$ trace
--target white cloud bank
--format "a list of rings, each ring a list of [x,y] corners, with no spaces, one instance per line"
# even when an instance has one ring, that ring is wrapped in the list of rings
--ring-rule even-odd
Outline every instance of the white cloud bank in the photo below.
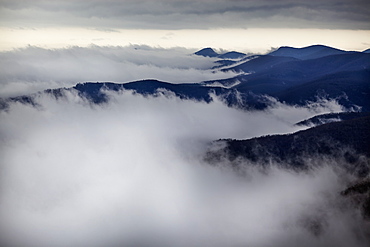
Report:
[[[41,105],[38,109],[17,103],[12,104],[8,110],[0,112],[0,243],[4,246],[56,247],[73,246],[235,246],[366,246],[366,240],[362,232],[362,223],[358,212],[349,210],[345,201],[338,194],[350,177],[341,173],[329,165],[329,161],[321,168],[308,172],[296,173],[276,168],[263,172],[250,168],[247,178],[238,176],[227,170],[205,164],[201,158],[208,142],[220,138],[244,138],[273,133],[284,133],[296,130],[291,124],[316,113],[304,108],[295,108],[280,105],[266,112],[246,112],[226,107],[222,102],[218,101],[208,104],[168,97],[145,97],[124,92],[120,94],[112,94],[113,102],[102,106],[91,106],[73,94],[69,94],[67,99],[55,100],[43,95],[39,96],[38,101]]]
[[[51,88],[70,87],[80,82],[90,81],[94,82],[99,81],[126,82],[144,79],[156,79],[176,83],[193,83],[207,80],[228,78],[237,75],[232,72],[213,72],[210,68],[214,66],[214,59],[191,55],[195,51],[182,48],[165,49],[131,45],[126,47],[112,46],[107,47],[91,46],[86,48],[78,47],[73,47],[62,49],[46,49],[35,47],[29,47],[0,53],[0,97],[14,96]]]

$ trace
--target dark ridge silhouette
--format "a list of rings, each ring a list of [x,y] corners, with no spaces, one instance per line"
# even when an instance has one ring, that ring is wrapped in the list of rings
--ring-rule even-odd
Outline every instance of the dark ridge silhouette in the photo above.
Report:
[[[203,48],[205,49],[201,49],[201,50],[194,53],[197,55],[198,55],[206,57],[218,57],[219,55],[219,54],[215,52],[212,48]]]
[[[270,100],[263,96],[253,94],[253,93],[240,94],[234,90],[220,87],[204,86],[201,84],[174,84],[153,80],[144,80],[122,84],[110,83],[87,83],[79,84],[74,87],[79,93],[80,95],[85,97],[96,103],[102,103],[107,101],[108,99],[104,90],[118,91],[123,89],[128,90],[132,90],[136,93],[144,95],[157,95],[159,89],[164,89],[175,94],[175,96],[180,98],[207,102],[208,103],[212,101],[212,94],[219,96],[224,99],[229,106],[234,106],[252,110],[255,109],[260,110],[264,109],[271,104]]]
[[[222,70],[224,71],[228,71],[233,70],[239,72],[241,71],[246,72],[252,72],[256,73],[261,71],[268,70],[277,65],[283,63],[290,61],[294,61],[298,60],[296,58],[284,57],[277,57],[273,56],[263,55],[264,56],[259,56],[251,60],[247,61],[244,63],[228,69]]]
[[[50,89],[30,95],[24,96],[14,97],[7,99],[0,99],[0,109],[7,109],[10,102],[19,102],[25,104],[37,105],[35,99],[39,94],[46,94],[51,95],[56,99],[65,97],[65,92],[74,90],[82,97],[94,104],[103,104],[108,102],[110,98],[107,93],[109,91],[117,92],[121,90],[130,90],[134,93],[140,94],[146,96],[150,95],[154,97],[165,94],[177,97],[186,100],[192,100],[201,101],[209,103],[213,101],[212,94],[220,98],[230,107],[235,107],[247,110],[263,110],[273,103],[270,99],[262,95],[257,95],[250,92],[245,93],[241,93],[235,90],[221,87],[206,86],[206,85],[197,83],[191,84],[173,84],[150,79],[126,83],[98,82],[94,83],[92,82],[80,83],[71,88]],[[167,90],[170,94],[166,94]]]
[[[351,185],[341,192],[342,195],[347,197],[351,199],[358,208],[360,208],[364,218],[368,220],[370,220],[370,181],[369,179],[365,179],[357,182]]]
[[[284,57],[262,56],[237,66],[227,69],[228,70],[232,70],[248,72],[255,72],[254,74],[243,76],[249,81],[258,79],[262,79],[266,80],[271,79],[282,82],[294,82],[301,84],[319,78],[323,76],[340,72],[370,69],[370,54],[362,53],[348,53],[348,54],[328,56],[311,60],[299,60],[294,58]]]
[[[209,48],[204,48],[194,53],[196,55],[207,57],[217,57],[223,59],[238,59],[242,58],[246,56],[246,54],[239,52],[234,51],[228,52],[221,54],[219,54],[212,49],[213,48],[207,47]]]
[[[294,168],[307,168],[306,158],[311,157],[327,157],[343,159],[352,165],[349,169],[355,171],[358,175],[365,176],[369,174],[370,160],[370,116],[343,121],[325,124],[305,130],[296,132],[292,134],[266,136],[244,140],[234,140],[230,139],[217,141],[212,144],[215,145],[224,144],[225,146],[215,151],[209,150],[204,159],[210,163],[214,163],[223,162],[225,158],[238,167],[239,158],[262,164],[267,164],[271,161]]]
[[[246,56],[246,54],[234,51],[230,51],[232,52],[228,52],[223,54],[218,55],[219,58],[226,59],[238,59],[242,58]]]
[[[198,84],[173,84],[156,80],[151,80],[149,79],[121,84],[113,83],[82,83],[78,84],[73,88],[80,92],[79,93],[87,98],[91,99],[95,103],[107,102],[107,98],[104,90],[118,91],[124,89],[128,90],[132,90],[139,94],[146,95],[155,95],[159,89],[164,89],[172,92],[178,97],[184,99],[194,99],[196,100],[210,102],[212,99],[209,94],[213,91],[216,95],[220,95],[227,92],[225,89],[217,87],[203,87]]]
[[[296,48],[284,46],[268,54],[268,55],[272,56],[276,56],[293,57],[299,59],[305,60],[310,59],[314,59],[326,56],[332,55],[336,55],[348,53],[349,52],[338,49],[322,45],[314,45],[310,46],[301,48]]]
[[[363,107],[362,111],[370,111],[369,93],[370,75],[369,77],[370,61],[370,54],[362,53],[348,53],[340,55],[333,55],[311,60],[299,60],[294,58],[282,57],[262,56],[246,62],[240,65],[227,69],[228,70],[244,68],[245,72],[254,70],[255,72],[251,74],[236,76],[238,77],[217,81],[223,84],[232,84],[228,82],[237,80],[242,83],[233,87],[233,88],[243,93],[248,92],[252,92],[255,94],[266,94],[273,97],[290,104],[295,104],[304,105],[308,101],[315,101],[319,97],[323,97],[329,99],[335,99],[339,97],[341,103],[347,108],[352,108],[358,106]],[[286,61],[282,59],[296,59],[291,61]],[[206,83],[213,83],[211,81]]]
[[[276,97],[281,101],[291,104],[305,105],[307,101],[315,101],[318,96],[329,99],[337,99],[340,104],[347,108],[359,106],[362,111],[370,112],[370,70],[366,68],[366,70],[343,72],[327,75],[315,80],[289,88],[284,91],[271,94]]]
[[[265,96],[273,97],[288,104],[305,106],[307,102],[322,99],[336,100],[347,109],[366,112],[370,112],[370,54],[362,52],[345,52],[325,46],[313,46],[309,47],[296,49],[284,47],[272,53],[276,55],[260,55],[246,56],[237,61],[238,65],[225,69],[221,67],[231,66],[236,62],[228,59],[218,60],[214,69],[219,66],[222,71],[234,70],[243,72],[247,72],[232,78],[208,81],[191,84],[175,84],[153,80],[143,80],[123,84],[105,83],[103,88],[101,83],[81,85],[77,85],[74,89],[94,103],[105,103],[108,99],[102,89],[117,91],[123,89],[129,89],[141,94],[156,94],[159,89],[165,89],[172,92],[178,97],[205,101],[210,102],[211,98],[208,94],[213,93],[224,98],[229,106],[235,106],[247,109],[264,109],[272,103]],[[324,48],[326,54],[341,53],[334,55],[330,55],[313,59],[303,60],[297,58],[284,56],[275,56],[280,52],[287,51],[306,56]],[[0,100],[0,107],[5,108],[9,100],[32,104],[32,97],[29,95]],[[205,48],[196,53],[201,55],[220,56],[212,48]],[[241,53],[231,52],[220,55],[241,55]],[[52,94],[57,98],[57,91],[49,91],[44,92]],[[220,84],[227,88],[214,86]]]
[[[260,55],[251,55],[249,56],[245,56],[239,59],[233,60],[227,59],[223,59],[215,61],[215,63],[219,65],[217,65],[211,68],[213,69],[217,69],[218,68],[222,71],[228,71],[231,69],[227,68],[222,68],[225,67],[232,67],[233,64],[235,68],[236,64],[240,64],[242,62],[246,62],[253,59],[260,57],[262,56]],[[239,70],[237,71],[241,71],[243,70]]]
[[[219,60],[214,63],[218,64],[211,68],[212,69],[216,69],[221,68],[227,66],[231,66],[235,64],[236,63],[238,63],[238,61],[231,60],[225,59],[221,60]]]
[[[370,190],[370,180],[364,180],[359,182],[358,182],[353,185],[350,186],[341,193],[344,195],[359,194],[363,194],[369,192]]]
[[[370,112],[341,112],[337,113],[331,113],[318,115],[308,119],[299,122],[294,125],[301,126],[309,126],[313,125],[317,126],[323,124],[340,121],[354,119],[356,118],[370,116]]]

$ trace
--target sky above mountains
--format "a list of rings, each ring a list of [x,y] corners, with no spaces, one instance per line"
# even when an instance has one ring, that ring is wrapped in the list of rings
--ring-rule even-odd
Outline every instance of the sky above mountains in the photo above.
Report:
[[[62,1],[58,0],[48,1],[36,0],[32,1],[8,0],[0,0],[0,50],[7,50],[28,45],[39,46],[46,48],[73,46],[84,46],[92,44],[103,45],[122,45],[135,44],[165,47],[179,46],[196,49],[206,46],[234,50],[262,52],[281,45],[304,46],[320,43],[350,50],[364,50],[370,46],[370,5],[369,1],[357,0],[294,1],[288,0],[278,1],[266,0],[262,1],[224,0],[191,1],[187,0],[161,0],[157,1],[141,0],[124,0]]]

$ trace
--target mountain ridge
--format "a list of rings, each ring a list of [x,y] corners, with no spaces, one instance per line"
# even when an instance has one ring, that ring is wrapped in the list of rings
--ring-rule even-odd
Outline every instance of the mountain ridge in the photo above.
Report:
[[[370,53],[348,53],[331,55],[313,59],[303,60],[291,57],[264,55],[245,56],[236,62],[231,60],[214,61],[231,67],[218,70],[225,71],[240,69],[243,73],[234,77],[225,79],[191,83],[182,83],[178,84],[149,79],[117,84],[105,83],[106,89],[116,91],[123,89],[132,90],[144,95],[156,94],[160,88],[173,92],[175,96],[184,99],[202,100],[207,102],[211,101],[210,93],[223,97],[229,106],[234,106],[246,109],[264,109],[272,103],[266,98],[273,97],[283,103],[303,106],[309,102],[317,101],[318,99],[337,100],[344,108],[355,110],[370,111]],[[93,103],[101,103],[108,100],[104,93],[102,83],[91,83],[83,85],[78,84],[74,87],[81,95],[91,99]],[[11,98],[10,100],[33,104],[32,97],[25,95]],[[324,46],[311,46],[306,49],[319,48],[328,48]],[[4,108],[6,104],[6,99],[2,99],[0,105]],[[46,90],[47,93],[53,93],[57,95],[57,91]],[[214,52],[212,48],[205,48],[207,52]],[[306,48],[298,48],[299,52]],[[334,48],[330,50],[342,51]]]
[[[296,48],[287,46],[283,46],[274,51],[270,53],[268,53],[268,55],[273,56],[282,56],[293,57],[299,59],[305,60],[318,58],[330,55],[336,55],[348,53],[348,51],[346,51],[331,47],[322,45],[311,45],[313,46],[309,46],[300,48]]]
[[[216,52],[215,52],[213,48],[207,47],[208,48],[204,48],[194,53],[195,55],[207,57],[211,57],[215,58],[215,57],[223,59],[239,59],[247,55],[245,54],[240,52],[234,51],[232,51],[220,54]]]
[[[305,168],[305,157],[312,157],[316,155],[328,157],[340,159],[344,158],[348,162],[353,165],[356,171],[364,176],[369,174],[370,150],[370,132],[367,130],[370,125],[370,116],[360,116],[360,117],[342,121],[329,123],[303,130],[295,132],[291,134],[262,136],[244,140],[226,139],[222,139],[214,142],[205,157],[205,159],[210,163],[224,162],[224,158],[237,166],[239,159],[249,160],[251,162],[260,162],[267,164],[274,162],[292,167],[301,168]],[[219,142],[226,144],[217,149],[213,148],[212,146],[220,146]],[[366,159],[361,158],[361,155],[365,155]]]

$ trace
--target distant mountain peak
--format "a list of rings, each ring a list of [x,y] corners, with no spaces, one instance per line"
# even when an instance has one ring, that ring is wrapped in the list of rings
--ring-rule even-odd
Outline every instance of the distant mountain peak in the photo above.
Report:
[[[215,52],[212,48],[208,47],[206,48],[204,48],[196,52],[195,54],[198,55],[206,57],[218,57],[219,55],[219,54]]]
[[[209,48],[204,48],[194,53],[194,54],[206,57],[217,57],[223,59],[238,59],[242,58],[246,56],[246,54],[234,51],[232,51],[220,54],[214,51],[212,48],[208,47]]]
[[[283,46],[272,52],[267,55],[276,56],[291,57],[304,60],[320,58],[321,57],[332,55],[337,55],[347,53],[346,51],[323,45],[313,45],[301,48],[296,48],[287,46]]]
[[[246,55],[247,54],[238,52],[234,51],[230,51],[232,52],[227,52],[219,55],[218,57],[224,59],[239,59],[245,57]]]
[[[280,50],[286,49],[301,50],[318,49],[329,49],[333,50],[342,51],[342,50],[328,46],[319,44],[315,44],[317,45],[312,45],[300,48],[293,47],[289,46],[282,46],[280,47],[275,51]]]

